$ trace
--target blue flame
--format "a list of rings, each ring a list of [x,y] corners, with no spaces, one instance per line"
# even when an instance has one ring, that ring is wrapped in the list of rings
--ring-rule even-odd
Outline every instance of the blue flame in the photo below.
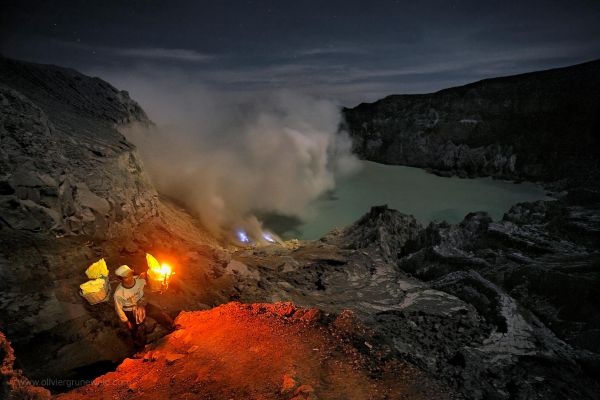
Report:
[[[272,235],[271,234],[267,232],[263,232],[263,234],[262,235],[265,240],[269,242],[274,243],[276,242]]]
[[[238,230],[237,231],[237,235],[240,242],[245,243],[250,243],[250,240],[248,236],[244,230],[240,229]]]

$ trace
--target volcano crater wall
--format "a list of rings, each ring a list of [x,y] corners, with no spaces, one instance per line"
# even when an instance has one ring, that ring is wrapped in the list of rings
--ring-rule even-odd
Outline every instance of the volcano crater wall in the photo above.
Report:
[[[464,177],[487,176],[519,180],[553,181],[566,178],[579,184],[597,180],[600,154],[600,60],[578,65],[551,70],[485,80],[428,94],[406,95],[393,95],[372,103],[365,103],[344,110],[347,128],[353,139],[354,150],[361,158],[376,162],[420,167],[445,176],[456,175]]]

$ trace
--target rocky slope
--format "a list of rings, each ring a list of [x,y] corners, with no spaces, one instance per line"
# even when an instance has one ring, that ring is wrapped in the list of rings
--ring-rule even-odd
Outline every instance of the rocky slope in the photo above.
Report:
[[[101,390],[103,398],[168,399],[200,398],[205,399],[345,399],[349,400],[378,399],[452,399],[452,393],[409,364],[382,358],[376,347],[366,351],[364,347],[358,349],[353,342],[364,342],[368,336],[350,313],[335,316],[328,316],[316,309],[302,309],[287,303],[245,305],[238,303],[230,303],[208,311],[183,313],[176,319],[182,328],[149,347],[145,353],[134,359],[126,359],[115,371],[99,377],[90,385],[59,396],[60,400],[95,398]]]
[[[560,200],[517,204],[501,220],[496,223],[484,212],[468,214],[460,224],[432,223],[425,228],[411,216],[377,206],[353,225],[329,234],[319,241],[302,243],[291,249],[278,246],[235,253],[229,266],[239,277],[239,297],[244,301],[271,300],[291,300],[300,305],[313,305],[330,312],[352,309],[375,333],[377,344],[390,347],[391,354],[411,362],[441,379],[469,399],[507,399],[598,398],[600,383],[597,379],[600,365],[598,330],[600,319],[600,251],[600,196],[592,204],[575,195]]]
[[[220,248],[187,213],[168,203],[161,201],[145,173],[135,147],[118,132],[130,122],[150,124],[143,110],[124,92],[97,78],[88,77],[73,70],[0,58],[0,330],[6,334],[15,348],[18,363],[30,378],[64,378],[86,376],[108,367],[131,353],[131,345],[127,334],[117,322],[110,302],[90,307],[78,294],[79,285],[86,280],[83,270],[91,263],[104,256],[112,270],[123,262],[140,270],[144,265],[145,250],[166,256],[178,263],[178,272],[187,279],[175,285],[170,296],[158,301],[174,314],[183,307],[197,309],[226,301],[227,277],[212,272],[213,265],[220,265]]]
[[[77,234],[99,237],[105,237],[114,225],[128,220],[134,224],[157,213],[157,195],[144,172],[135,148],[118,132],[117,127],[133,121],[150,124],[142,109],[125,92],[119,91],[102,80],[85,76],[75,71],[57,67],[36,65],[0,58],[0,122],[0,205],[2,226],[24,231],[53,231],[56,235]]]
[[[393,95],[373,103],[364,103],[351,109],[344,109],[348,129],[354,141],[354,149],[361,157],[372,161],[425,168],[442,175],[477,176],[495,176],[504,178],[552,181],[564,178],[578,178],[578,183],[597,179],[598,175],[589,172],[598,170],[600,139],[600,60],[569,67],[485,80],[463,86],[442,90],[436,93],[417,95]]]

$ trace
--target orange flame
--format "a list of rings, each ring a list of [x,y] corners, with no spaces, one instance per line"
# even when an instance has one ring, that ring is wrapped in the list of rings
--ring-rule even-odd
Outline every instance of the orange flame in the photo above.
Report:
[[[168,264],[164,263],[163,263],[160,268],[161,269],[153,269],[153,271],[160,274],[165,277],[167,277],[171,275],[172,273],[172,269]]]
[[[148,273],[148,278],[155,281],[161,282],[165,290],[167,288],[169,283],[169,279],[174,273],[169,265],[165,263],[160,264],[156,258],[151,255],[152,254],[147,253],[146,255],[147,263],[149,268]]]

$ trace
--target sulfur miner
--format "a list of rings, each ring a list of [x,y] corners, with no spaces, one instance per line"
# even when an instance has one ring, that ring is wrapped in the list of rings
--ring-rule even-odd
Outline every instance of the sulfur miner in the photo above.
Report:
[[[116,312],[120,319],[127,327],[130,331],[136,347],[143,347],[146,342],[146,328],[145,321],[147,315],[154,319],[169,331],[173,331],[176,327],[173,320],[170,316],[163,312],[156,306],[147,302],[144,296],[144,288],[146,285],[146,274],[143,273],[138,276],[134,276],[134,271],[126,265],[122,265],[114,273],[119,277],[120,282],[114,293],[114,303]]]

